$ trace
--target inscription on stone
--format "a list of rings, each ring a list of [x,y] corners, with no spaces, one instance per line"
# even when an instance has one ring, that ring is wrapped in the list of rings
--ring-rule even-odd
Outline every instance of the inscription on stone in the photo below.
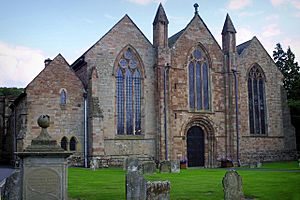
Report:
[[[27,174],[26,185],[26,192],[28,199],[34,199],[38,196],[40,197],[38,198],[44,197],[44,199],[58,199],[61,197],[61,193],[60,188],[61,187],[59,174],[53,170],[48,168],[45,168],[41,169],[32,170]]]

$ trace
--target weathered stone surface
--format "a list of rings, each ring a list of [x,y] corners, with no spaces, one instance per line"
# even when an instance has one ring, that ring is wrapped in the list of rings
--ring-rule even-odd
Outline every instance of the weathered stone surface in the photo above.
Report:
[[[139,162],[138,158],[133,156],[130,156],[126,158],[124,164],[124,169],[129,172],[138,171],[139,167]]]
[[[236,171],[232,170],[228,171],[227,171],[223,179],[222,184],[223,182],[224,199],[227,200],[243,200],[244,198],[244,196],[242,186],[242,179]]]
[[[143,162],[141,168],[142,166],[142,170],[143,174],[152,174],[156,172],[156,163],[153,161],[146,161],[148,162]]]
[[[170,173],[171,171],[171,162],[169,161],[162,161],[160,164],[160,172],[163,173]]]
[[[180,161],[178,160],[174,160],[176,161],[171,161],[171,172],[174,173],[180,173]]]
[[[149,182],[148,180],[147,185],[147,195],[146,199],[149,200],[169,200],[170,198],[170,187],[171,189],[170,182],[168,181],[159,181]]]
[[[146,181],[142,175],[140,175],[138,171],[129,171],[126,175],[126,200],[145,200],[146,198],[147,185]]]
[[[3,200],[20,200],[22,195],[21,192],[21,176],[20,171],[16,171],[7,178],[6,179],[5,186],[4,184]],[[1,196],[0,198],[1,200]]]

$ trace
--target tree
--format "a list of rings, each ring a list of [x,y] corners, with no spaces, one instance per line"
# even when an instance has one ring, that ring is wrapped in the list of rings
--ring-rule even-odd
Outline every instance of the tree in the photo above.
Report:
[[[23,91],[23,89],[21,88],[11,88],[1,87],[0,90],[0,96],[19,96]]]
[[[284,88],[286,89],[287,93],[287,97],[290,103],[294,102],[295,103],[299,104],[300,100],[300,68],[297,62],[295,62],[295,55],[290,48],[289,46],[286,53],[282,48],[282,47],[279,42],[278,45],[277,43],[275,49],[273,52],[273,57],[276,64],[282,73],[284,77],[283,84],[284,82]]]

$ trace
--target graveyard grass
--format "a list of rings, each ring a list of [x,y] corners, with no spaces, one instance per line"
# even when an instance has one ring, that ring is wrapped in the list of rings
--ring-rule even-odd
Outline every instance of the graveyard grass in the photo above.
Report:
[[[241,169],[237,169],[238,173],[242,176],[243,185],[243,189],[245,196],[254,199],[272,200],[277,199],[283,200],[285,199],[294,200],[300,199],[300,171],[296,172],[287,171],[294,169],[299,169],[297,161],[293,162],[269,163],[263,164],[262,169],[255,169],[251,170]],[[69,168],[68,190],[70,199],[91,200],[118,200],[125,199],[125,172],[121,169],[99,169],[95,171],[90,169],[76,168]],[[222,181],[227,169],[195,169],[181,170],[180,174],[157,174],[145,176],[147,180],[169,180],[171,183],[171,200],[186,200],[209,199],[223,199],[223,192]],[[264,168],[269,169],[273,171],[264,171]]]

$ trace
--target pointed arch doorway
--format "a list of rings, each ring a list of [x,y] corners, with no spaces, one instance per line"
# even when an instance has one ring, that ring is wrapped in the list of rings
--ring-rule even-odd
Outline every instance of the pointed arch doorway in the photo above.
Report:
[[[204,132],[202,128],[198,126],[193,126],[187,130],[187,152],[188,166],[191,167],[204,166],[205,164],[205,151],[204,153],[205,146],[204,137]]]

